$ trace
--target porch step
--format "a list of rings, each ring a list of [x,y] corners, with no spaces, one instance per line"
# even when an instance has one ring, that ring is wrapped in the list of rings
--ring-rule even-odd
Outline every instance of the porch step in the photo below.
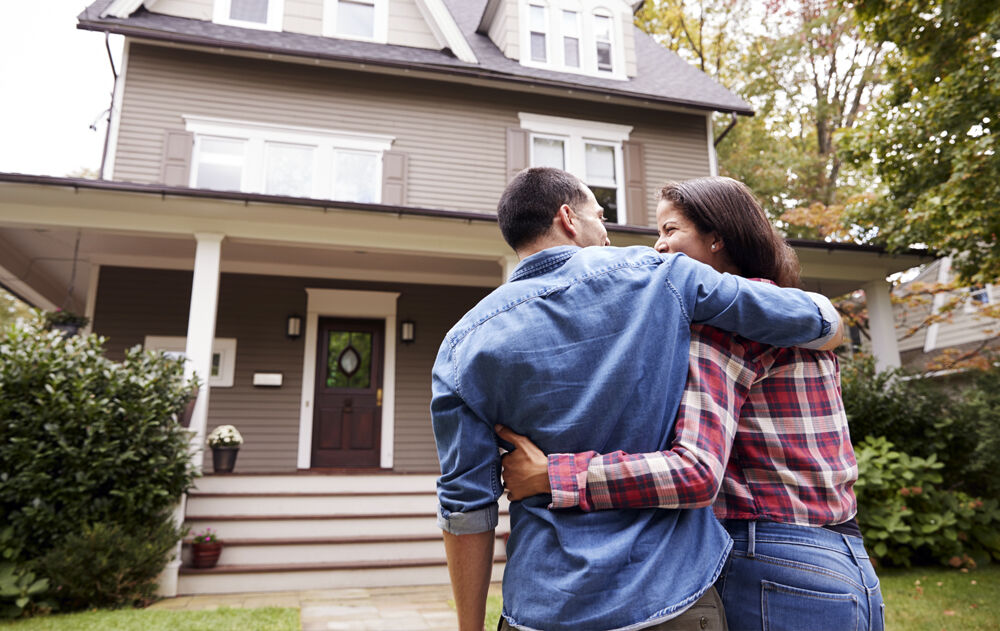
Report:
[[[218,567],[231,566],[265,566],[278,567],[292,564],[329,563],[364,563],[443,558],[444,547],[442,535],[439,531],[433,535],[413,536],[376,536],[333,538],[287,539],[225,539]],[[495,554],[502,557],[505,553],[504,532],[496,536]],[[187,563],[190,554],[189,545],[185,545],[182,552],[182,562]]]
[[[449,577],[446,562],[435,558],[376,563],[316,563],[288,564],[283,566],[257,565],[219,566],[209,569],[180,568],[178,590],[180,594],[216,594],[254,592],[288,591],[362,587],[449,584]],[[501,581],[506,557],[499,556],[494,559],[492,581]]]
[[[231,516],[254,514],[278,515],[285,514],[293,515],[336,516],[379,514],[388,515],[422,513],[434,514],[437,507],[437,497],[433,490],[407,492],[323,493],[319,492],[303,493],[206,493],[200,492],[189,495],[186,513],[189,517],[200,517],[204,515]]]
[[[197,479],[192,494],[211,493],[383,493],[435,492],[437,476],[432,474],[372,474],[350,475],[235,475],[208,475]]]

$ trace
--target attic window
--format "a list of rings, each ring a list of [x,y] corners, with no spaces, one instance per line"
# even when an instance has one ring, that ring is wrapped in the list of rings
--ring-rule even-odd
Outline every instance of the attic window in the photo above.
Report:
[[[531,60],[545,63],[547,60],[546,23],[547,19],[545,6],[530,5],[530,40]]]
[[[625,73],[624,28],[633,28],[627,12],[621,11],[622,7],[612,3],[617,9],[609,9],[607,0],[519,0],[519,60],[522,65],[578,74],[586,74],[608,78],[627,80]]]
[[[385,43],[387,40],[388,0],[324,0],[324,19],[323,36]]]
[[[565,10],[562,12],[563,18],[562,23],[563,47],[563,56],[564,62],[567,67],[580,68],[580,35],[579,14],[574,11]]]
[[[284,0],[215,0],[213,22],[223,24],[276,31],[281,30]]]
[[[613,22],[611,17],[607,15],[594,14],[594,29],[596,49],[597,67],[599,71],[609,72],[613,70],[612,55],[612,26]]]

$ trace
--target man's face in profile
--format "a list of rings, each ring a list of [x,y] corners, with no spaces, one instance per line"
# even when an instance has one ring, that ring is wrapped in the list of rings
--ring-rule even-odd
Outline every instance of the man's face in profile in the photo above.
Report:
[[[576,240],[581,247],[596,246],[606,246],[610,244],[605,226],[604,211],[589,188],[581,184],[587,199],[572,209],[579,220],[579,230]]]

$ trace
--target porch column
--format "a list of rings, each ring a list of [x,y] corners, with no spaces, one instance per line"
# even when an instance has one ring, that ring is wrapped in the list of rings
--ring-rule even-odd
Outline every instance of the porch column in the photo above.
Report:
[[[501,267],[502,273],[501,284],[505,283],[520,261],[516,254],[511,253],[499,259],[498,261]]]
[[[189,429],[194,432],[190,445],[192,464],[197,471],[201,472],[204,454],[209,394],[208,378],[211,372],[212,352],[215,330],[220,272],[222,234],[198,233],[194,235],[197,241],[185,351],[185,378],[197,373],[201,382]],[[158,578],[158,596],[173,597],[177,595],[178,574],[181,563],[181,543],[177,544],[174,560],[170,561]],[[185,521],[186,495],[174,510],[174,520],[179,525]]]
[[[868,282],[864,287],[869,318],[869,328],[877,371],[881,372],[887,369],[900,367],[901,363],[896,336],[893,311],[889,291],[889,284],[883,280]]]

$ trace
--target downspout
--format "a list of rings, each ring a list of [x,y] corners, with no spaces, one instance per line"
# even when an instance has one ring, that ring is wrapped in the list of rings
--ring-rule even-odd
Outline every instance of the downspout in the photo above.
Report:
[[[105,43],[108,57],[113,77],[113,85],[111,93],[111,99],[108,111],[107,124],[99,176],[101,180],[105,180],[105,169],[110,141],[112,119],[115,105],[115,96],[117,89],[117,84],[119,76],[116,70],[109,42],[109,33],[105,30]]]
[[[731,112],[731,121],[729,125],[723,131],[713,142],[713,146],[717,147],[725,137],[733,128],[736,124],[738,120],[737,114],[735,112]]]

